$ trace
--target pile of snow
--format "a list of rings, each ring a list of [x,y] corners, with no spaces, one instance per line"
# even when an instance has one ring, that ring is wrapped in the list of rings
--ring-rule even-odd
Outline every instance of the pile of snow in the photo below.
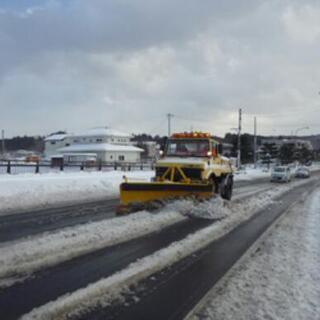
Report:
[[[303,202],[294,207],[277,225],[256,251],[242,261],[229,273],[228,277],[210,292],[200,308],[188,319],[192,320],[202,319],[269,319],[280,320],[319,319],[320,311],[319,303],[320,299],[320,254],[319,230],[320,218],[320,188],[310,198],[309,202]]]
[[[119,185],[123,180],[123,175],[133,179],[140,179],[149,180],[155,174],[151,171],[135,171],[129,172],[112,171],[108,172],[89,172],[63,173],[54,173],[34,175],[35,174],[7,175],[0,177],[0,215],[20,210],[25,210],[68,204],[78,202],[85,202],[115,198],[119,197]]]
[[[271,190],[252,199],[247,199],[242,203],[237,203],[226,210],[224,218],[209,226],[202,229],[180,241],[171,244],[171,245],[133,263],[126,268],[105,279],[102,279],[84,288],[63,296],[36,309],[23,317],[23,319],[49,319],[54,318],[67,319],[97,305],[104,306],[109,305],[116,298],[120,298],[123,293],[127,292],[129,286],[144,278],[148,277],[166,267],[179,261],[206,246],[210,243],[223,236],[248,219],[257,211],[268,206],[279,196],[291,189],[293,185],[288,185],[284,186],[280,185]],[[209,206],[217,200],[214,199],[206,202]],[[304,183],[306,182],[298,182],[295,185]],[[180,203],[181,208],[186,208]]]
[[[194,217],[213,220],[219,220],[224,218],[231,213],[230,209],[231,203],[222,199],[220,196],[216,196],[208,200],[200,201],[196,199],[190,199],[178,200],[173,203],[168,204],[166,208],[170,210],[174,210],[185,216],[190,217]]]

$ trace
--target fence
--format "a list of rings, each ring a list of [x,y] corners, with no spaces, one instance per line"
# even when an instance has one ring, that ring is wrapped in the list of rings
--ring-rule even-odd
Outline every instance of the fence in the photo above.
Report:
[[[32,162],[28,162],[16,160],[0,160],[0,174],[11,174],[32,173],[36,174],[41,173],[57,172],[62,171],[68,172],[89,171],[108,171],[119,170],[123,171],[144,170],[154,170],[154,163],[152,162],[106,162],[98,161],[93,163],[79,162],[66,163],[62,163],[58,165],[54,165],[47,161]]]

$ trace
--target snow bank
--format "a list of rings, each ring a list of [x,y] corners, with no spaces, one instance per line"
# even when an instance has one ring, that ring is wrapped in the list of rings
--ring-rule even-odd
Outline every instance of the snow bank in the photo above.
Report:
[[[129,267],[122,270],[107,278],[101,280],[84,288],[63,296],[34,310],[30,313],[24,316],[23,319],[67,319],[71,316],[83,312],[87,309],[97,305],[106,306],[110,304],[116,298],[121,298],[121,294],[127,291],[129,286],[146,277],[150,276],[156,272],[174,263],[206,246],[213,241],[228,233],[238,225],[249,218],[260,209],[264,208],[274,201],[274,199],[290,189],[294,185],[280,185],[271,190],[252,199],[246,199],[246,201],[227,206],[223,205],[226,209],[224,213],[224,218],[209,226],[202,229],[180,241],[172,244],[166,248],[160,250],[151,255],[132,263]],[[221,213],[221,202],[214,199],[202,203],[207,205],[214,210],[216,204],[218,208],[219,218]],[[183,212],[187,206],[185,202],[175,208]],[[201,217],[204,210],[200,210]],[[302,181],[296,184],[303,184]]]
[[[119,196],[119,185],[122,181],[122,178],[124,174],[130,178],[135,179],[143,179],[148,180],[155,174],[151,171],[135,171],[129,172],[112,171],[108,172],[88,172],[66,173],[33,174],[9,175],[0,175],[0,214],[6,214],[20,210],[25,210],[73,203],[76,202],[84,202],[116,198]]]
[[[303,319],[319,319],[320,311],[319,303],[320,299],[320,254],[319,228],[320,220],[320,189],[316,189],[308,202],[298,204],[279,221],[276,226],[255,251],[249,255],[231,271],[225,280],[213,289],[202,306],[188,319],[192,320],[203,319],[215,319],[220,320],[237,319],[241,320],[250,319],[298,320]]]

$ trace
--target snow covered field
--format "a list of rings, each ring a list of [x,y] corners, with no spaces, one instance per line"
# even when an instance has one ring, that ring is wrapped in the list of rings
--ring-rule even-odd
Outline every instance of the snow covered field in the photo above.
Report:
[[[20,210],[26,210],[36,208],[40,208],[66,204],[110,199],[118,197],[119,193],[119,185],[123,180],[123,174],[130,178],[139,179],[149,179],[153,175],[153,171],[135,171],[129,172],[111,171],[109,172],[88,172],[66,173],[33,174],[5,175],[0,175],[0,215]]]
[[[204,303],[189,320],[218,319],[225,320],[237,319],[241,320],[250,319],[298,320],[303,319],[315,320],[320,318],[320,239],[319,235],[320,213],[320,189],[317,189],[305,202],[301,202],[287,213],[275,226],[264,240],[251,254],[246,256],[229,274],[206,298]]]
[[[60,205],[116,198],[119,196],[119,185],[123,180],[122,178],[124,174],[130,179],[136,179],[149,180],[154,175],[154,171],[132,171],[128,172],[116,171],[111,171],[107,172],[86,172],[66,173],[64,172],[41,174],[0,175],[0,215],[13,212]],[[251,180],[259,178],[268,177],[270,173],[264,172],[260,169],[248,169],[235,175],[235,180],[239,181],[244,180]]]

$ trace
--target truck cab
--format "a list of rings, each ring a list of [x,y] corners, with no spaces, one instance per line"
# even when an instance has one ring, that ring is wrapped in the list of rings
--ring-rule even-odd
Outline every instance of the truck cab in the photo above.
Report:
[[[213,184],[215,192],[226,188],[222,185],[227,184],[228,188],[232,190],[233,179],[231,163],[229,159],[221,155],[222,148],[218,141],[212,138],[209,133],[195,132],[189,133],[175,133],[168,139],[161,158],[156,162],[156,172],[155,181],[161,181],[165,173],[171,168],[178,168],[180,169],[171,171],[171,181],[178,182],[189,178],[192,183],[202,183],[207,182]],[[231,194],[224,197],[230,198]]]

